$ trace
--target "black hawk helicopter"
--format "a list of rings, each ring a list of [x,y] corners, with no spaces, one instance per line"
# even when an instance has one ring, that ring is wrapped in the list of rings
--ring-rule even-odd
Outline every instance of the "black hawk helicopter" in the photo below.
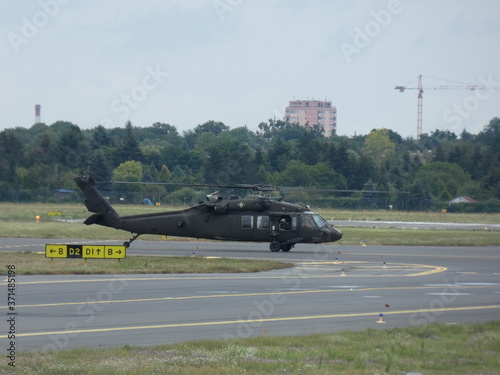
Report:
[[[270,242],[270,251],[275,252],[281,251],[288,252],[298,243],[322,243],[338,241],[342,238],[342,232],[330,225],[319,215],[302,206],[270,199],[264,196],[251,199],[241,199],[237,196],[222,197],[214,194],[207,196],[207,201],[183,210],[127,216],[120,216],[96,188],[94,176],[84,175],[73,178],[84,194],[84,204],[92,215],[83,222],[87,225],[95,224],[132,232],[132,237],[123,244],[128,247],[140,234],[151,234],[221,240],[257,242]],[[210,185],[195,185],[199,186],[214,186],[252,189],[261,192],[267,192],[278,189],[264,185],[238,185],[232,186]]]

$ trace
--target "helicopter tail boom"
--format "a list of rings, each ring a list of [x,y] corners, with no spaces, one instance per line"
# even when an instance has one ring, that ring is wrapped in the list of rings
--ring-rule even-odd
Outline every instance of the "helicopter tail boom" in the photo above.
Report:
[[[95,224],[114,228],[121,229],[122,223],[118,214],[108,202],[95,187],[95,179],[89,175],[87,176],[80,176],[73,178],[81,190],[84,196],[84,203],[88,210],[94,214],[85,220],[84,224],[88,225]]]

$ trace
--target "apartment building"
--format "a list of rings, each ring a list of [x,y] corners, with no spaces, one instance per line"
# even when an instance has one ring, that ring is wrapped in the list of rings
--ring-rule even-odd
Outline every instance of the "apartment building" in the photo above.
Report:
[[[296,100],[288,102],[290,103],[285,109],[285,119],[289,122],[298,124],[305,127],[311,127],[314,125],[318,125],[324,129],[324,136],[327,137],[336,134],[337,122],[337,112],[336,107],[333,107],[331,101],[307,100]]]

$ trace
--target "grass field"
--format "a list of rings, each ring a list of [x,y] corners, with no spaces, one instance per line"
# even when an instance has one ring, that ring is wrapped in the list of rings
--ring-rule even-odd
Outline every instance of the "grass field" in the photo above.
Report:
[[[47,259],[44,254],[28,252],[0,252],[0,264],[14,264],[18,275],[49,274],[135,274],[152,273],[156,274],[175,273],[223,273],[258,272],[293,267],[292,263],[222,258],[209,258],[194,256],[173,257],[151,256],[129,256],[119,262],[115,260],[90,259],[86,262],[82,259]]]
[[[65,375],[133,375],[137,374],[222,375],[245,374],[249,375],[272,374],[335,374],[342,375],[365,374],[404,374],[416,372],[426,375],[451,375],[464,374],[487,375],[500,374],[500,321],[491,323],[454,325],[434,324],[418,327],[386,329],[382,330],[369,328],[360,332],[342,332],[289,337],[267,337],[269,332],[264,328],[260,337],[243,339],[192,342],[166,346],[136,347],[126,344],[122,348],[90,350],[86,349],[43,352],[27,352],[18,354],[16,360],[17,370],[14,374]],[[10,373],[4,359],[0,369],[0,373]]]
[[[330,210],[318,210],[324,218],[335,220],[360,220],[383,221],[423,222],[438,222],[461,223],[473,223],[496,224],[500,224],[500,213],[447,213],[424,211],[426,212],[414,211],[409,212],[405,211],[381,210],[338,211]]]
[[[433,246],[489,246],[500,245],[500,231],[475,230],[444,230],[416,229],[373,228],[360,228],[346,227],[341,229],[344,235],[339,244],[350,245],[364,244],[371,245]]]

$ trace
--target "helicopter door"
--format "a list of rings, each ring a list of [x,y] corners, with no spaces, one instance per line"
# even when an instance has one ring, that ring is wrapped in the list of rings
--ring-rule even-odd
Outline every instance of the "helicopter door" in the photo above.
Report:
[[[297,230],[298,224],[298,220],[297,216],[286,215],[282,215],[279,219],[278,224],[278,230],[281,232],[296,232]]]

